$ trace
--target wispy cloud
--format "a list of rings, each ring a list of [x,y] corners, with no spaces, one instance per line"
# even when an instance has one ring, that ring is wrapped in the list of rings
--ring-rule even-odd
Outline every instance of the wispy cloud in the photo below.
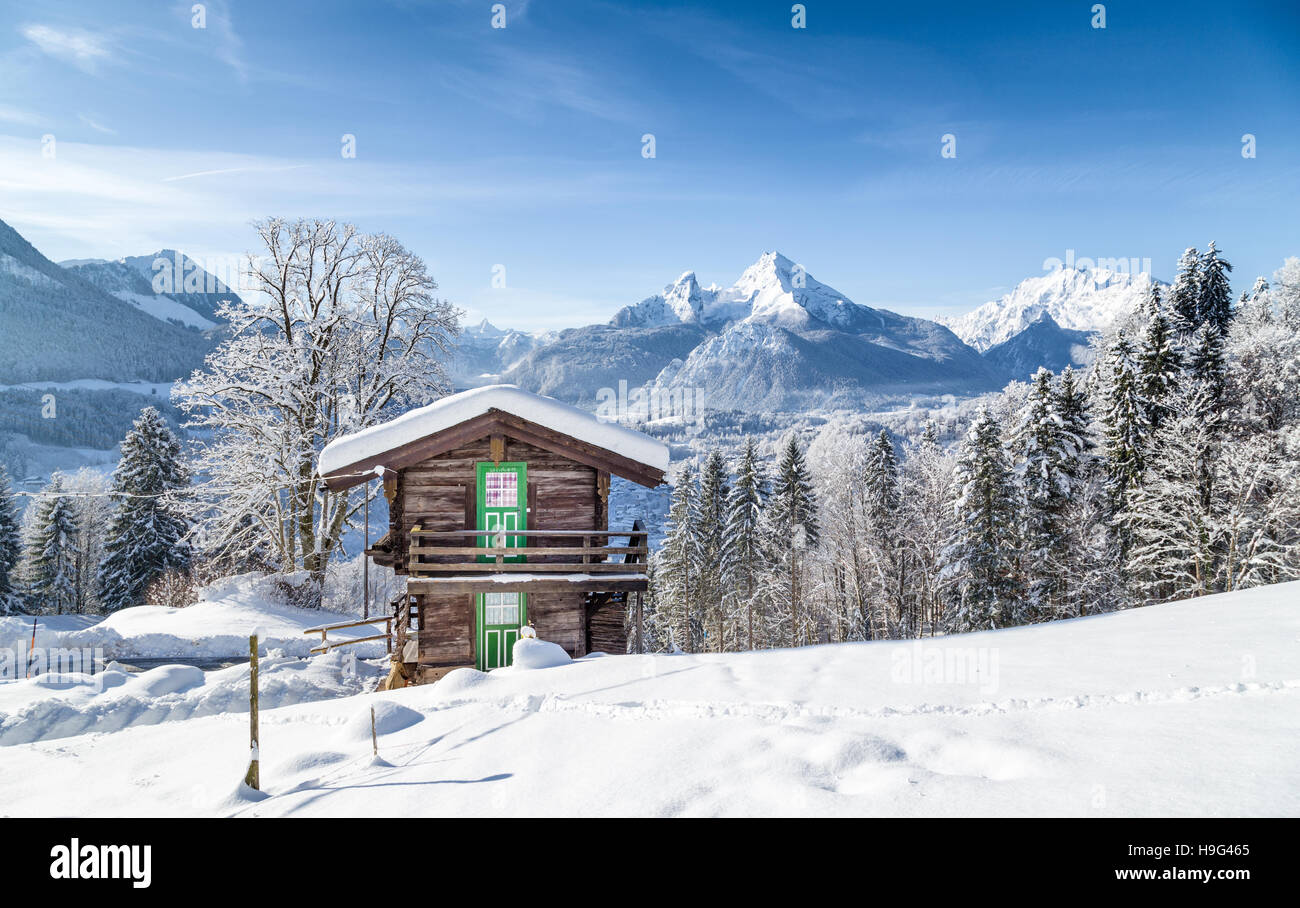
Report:
[[[298,169],[308,166],[304,164],[267,167],[235,167],[200,171],[162,178],[162,182],[174,182],[210,176],[244,173],[265,172],[279,172]]]
[[[117,135],[117,130],[105,125],[89,115],[83,113],[78,115],[80,122],[84,125],[98,132],[109,135]]]
[[[111,61],[114,56],[111,41],[104,36],[79,29],[62,29],[42,24],[30,24],[20,27],[20,33],[45,54],[76,66],[86,72],[94,73],[101,62]]]
[[[244,57],[244,45],[242,39],[235,29],[229,6],[220,0],[208,0],[204,14],[204,28],[215,41],[213,52],[217,59],[232,69],[241,82],[248,80],[249,66]],[[184,3],[182,13],[189,18],[191,9],[189,3]]]
[[[544,108],[564,108],[612,122],[645,124],[646,117],[635,95],[615,88],[612,73],[598,73],[575,60],[540,54],[513,47],[509,49],[486,48],[480,65],[466,65],[443,62],[435,64],[443,86],[473,100],[528,121],[544,120]]]
[[[42,122],[42,118],[33,112],[0,103],[0,121],[13,123],[25,126],[39,126]]]

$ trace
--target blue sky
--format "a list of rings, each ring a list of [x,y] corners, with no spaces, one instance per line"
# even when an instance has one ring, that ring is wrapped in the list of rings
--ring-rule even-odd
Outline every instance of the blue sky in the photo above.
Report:
[[[728,284],[764,251],[778,249],[856,301],[920,315],[957,314],[997,296],[1056,256],[1147,258],[1166,280],[1182,248],[1215,240],[1237,267],[1238,289],[1300,249],[1300,3],[1107,2],[1105,30],[1092,28],[1092,2],[806,3],[807,29],[791,28],[791,2],[737,4],[506,2],[506,29],[491,28],[492,2],[288,3],[208,2],[205,29],[192,28],[192,3],[45,2],[0,7],[0,215],[53,259],[137,255],[172,246],[199,257],[231,256],[253,248],[249,220],[270,214],[330,216],[391,233],[426,258],[446,297],[501,325],[541,329],[600,321],[692,268],[704,283]],[[956,158],[940,157],[942,135],[956,135]],[[1244,133],[1256,135],[1257,158],[1241,157]],[[344,133],[356,136],[356,159],[339,154]],[[656,158],[641,156],[645,133],[655,135]],[[494,265],[505,265],[506,288],[491,286]],[[53,160],[40,154],[46,135],[56,137]]]

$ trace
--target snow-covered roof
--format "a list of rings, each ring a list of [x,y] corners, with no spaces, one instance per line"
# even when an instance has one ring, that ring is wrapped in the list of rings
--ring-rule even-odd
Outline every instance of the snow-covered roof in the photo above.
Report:
[[[502,411],[663,472],[669,467],[669,451],[665,444],[645,434],[614,423],[599,420],[593,414],[548,397],[525,391],[514,385],[489,385],[451,395],[389,421],[337,439],[325,447],[319,458],[320,473],[328,475],[443,431],[493,410]]]

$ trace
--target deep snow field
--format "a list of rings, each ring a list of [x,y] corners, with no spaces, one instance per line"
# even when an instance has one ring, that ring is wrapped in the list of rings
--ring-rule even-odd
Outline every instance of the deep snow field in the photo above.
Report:
[[[498,815],[1300,815],[1300,582],[1096,617],[930,641],[846,644],[748,654],[592,657],[557,666],[481,673],[462,668],[434,685],[384,693],[349,693],[343,674],[361,664],[334,654],[309,661],[277,656],[263,680],[294,671],[323,685],[334,698],[261,709],[262,800],[239,792],[249,750],[238,676],[187,687],[196,677],[180,669],[132,678],[85,700],[98,701],[124,690],[142,704],[227,688],[224,709],[208,714],[174,706],[152,724],[122,726],[109,708],[90,732],[0,747],[0,813],[11,815],[475,816]],[[27,681],[0,686],[0,723],[52,695]],[[379,729],[379,759],[371,755],[371,706]]]

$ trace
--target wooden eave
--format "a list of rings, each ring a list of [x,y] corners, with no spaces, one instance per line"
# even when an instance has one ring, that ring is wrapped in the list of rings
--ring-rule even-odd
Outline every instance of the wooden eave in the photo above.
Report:
[[[602,471],[617,475],[652,489],[665,481],[663,471],[493,407],[487,412],[425,437],[347,465],[322,477],[332,491],[340,491],[362,483],[373,477],[374,467],[383,465],[386,469],[400,470],[493,434],[503,434]]]

